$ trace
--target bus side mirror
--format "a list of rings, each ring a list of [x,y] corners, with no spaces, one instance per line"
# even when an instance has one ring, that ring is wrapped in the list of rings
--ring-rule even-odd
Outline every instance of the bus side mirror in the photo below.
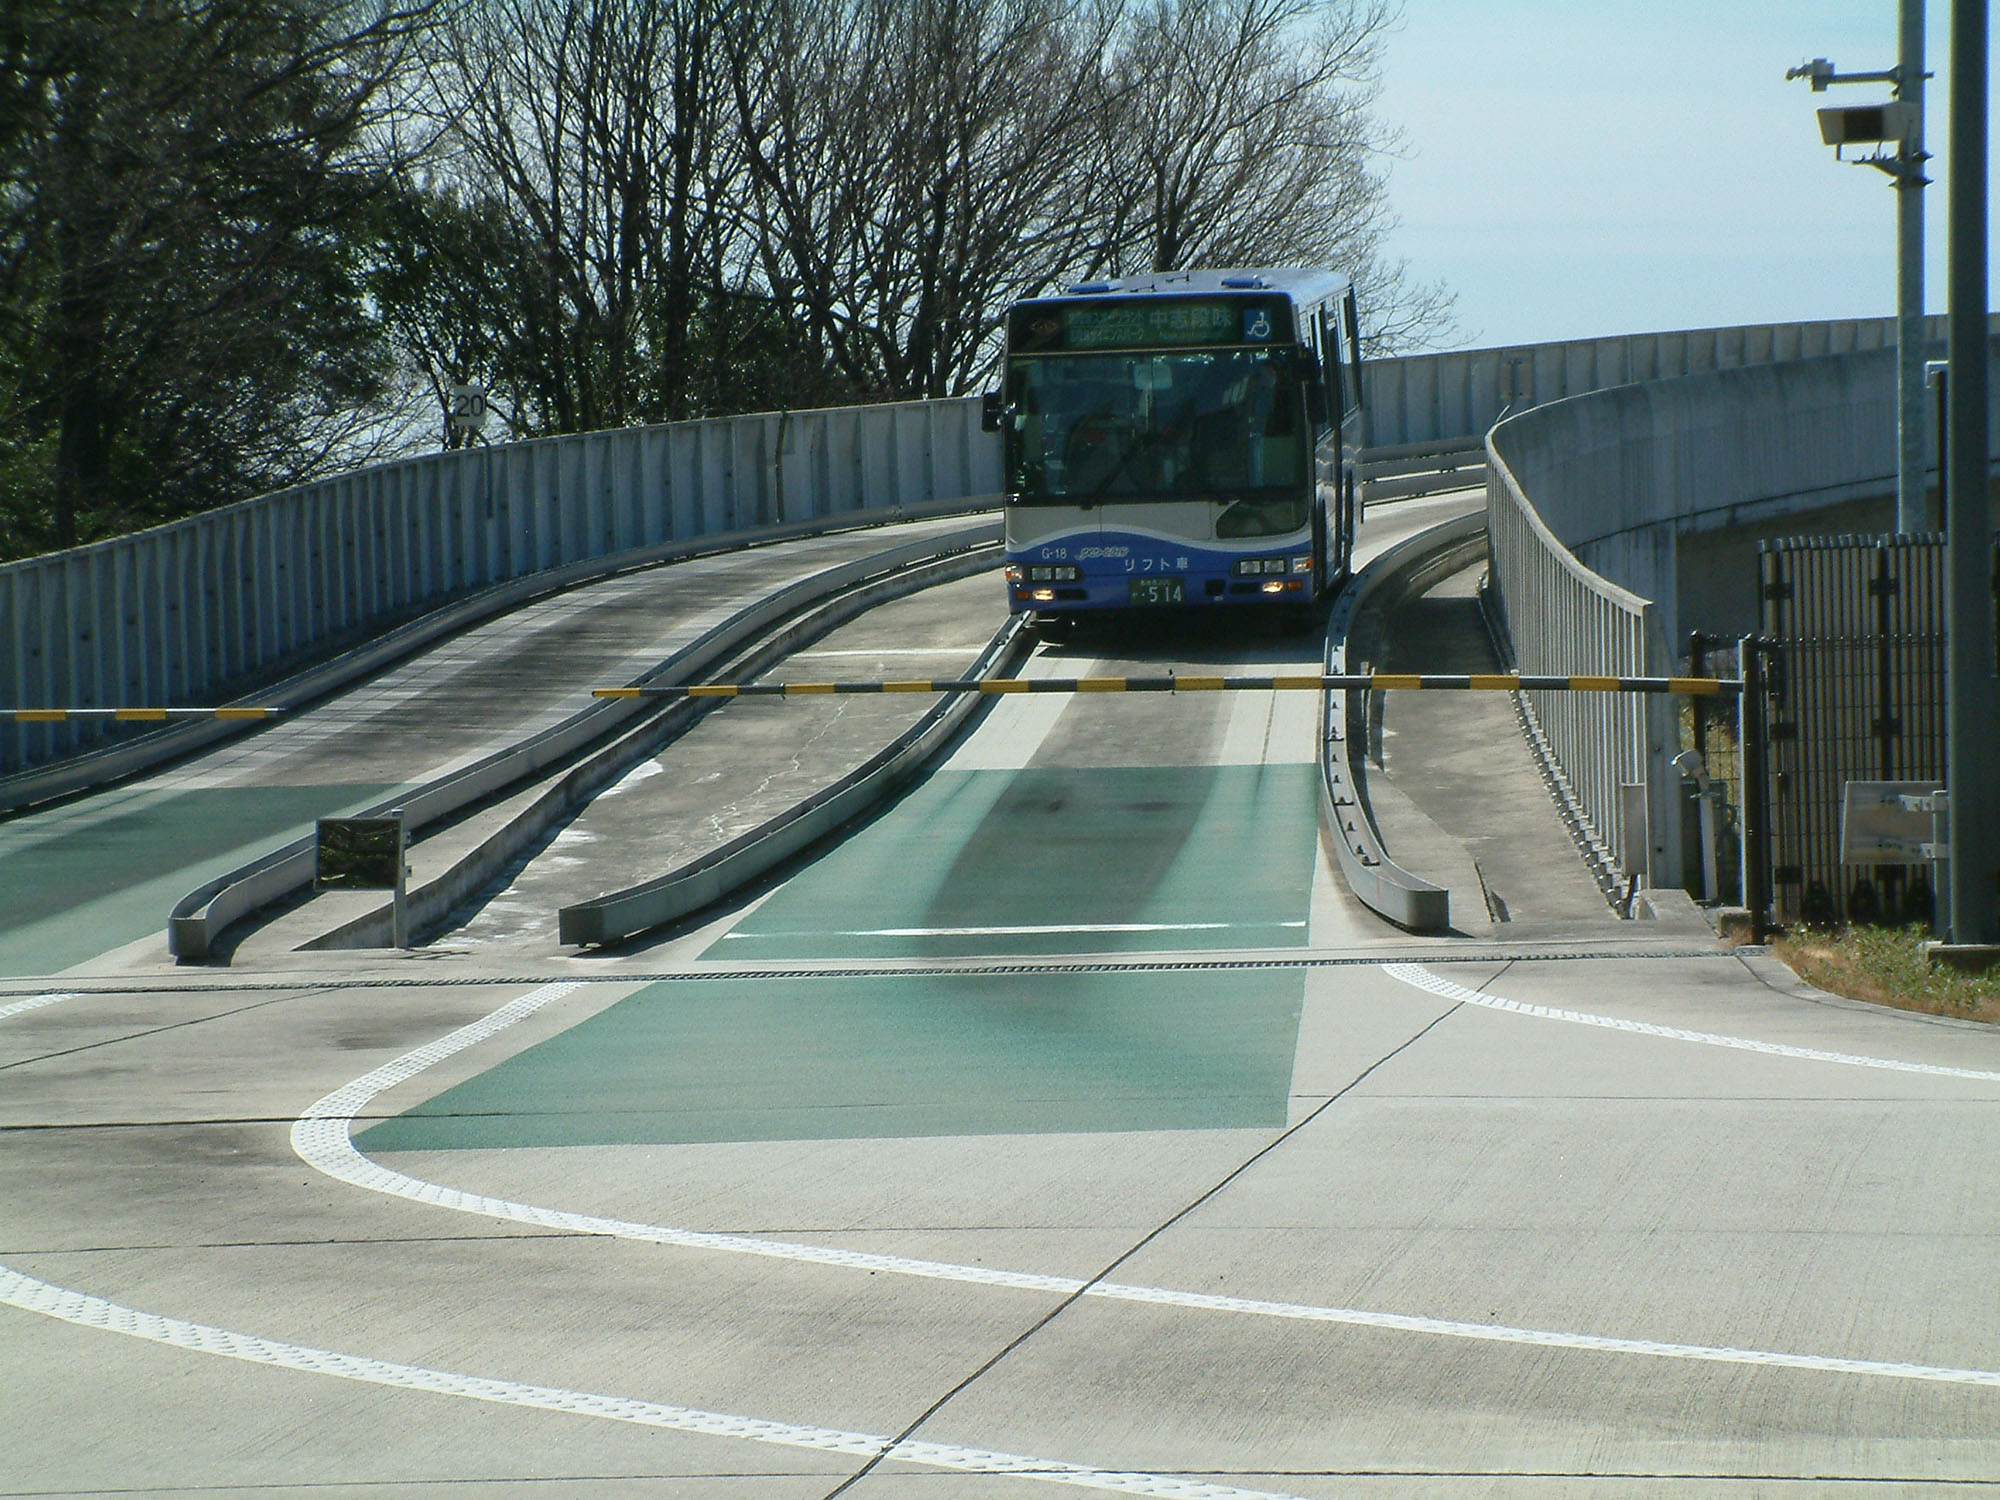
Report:
[[[1005,413],[1002,390],[990,389],[984,393],[982,400],[981,417],[982,430],[996,432],[1002,429]]]
[[[1314,428],[1328,425],[1328,410],[1327,387],[1321,379],[1310,379],[1305,384],[1306,411],[1309,422]]]

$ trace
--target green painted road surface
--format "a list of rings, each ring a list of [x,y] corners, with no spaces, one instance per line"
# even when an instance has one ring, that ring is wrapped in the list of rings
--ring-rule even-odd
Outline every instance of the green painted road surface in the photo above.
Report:
[[[51,974],[164,930],[173,904],[204,881],[263,851],[306,833],[316,818],[351,812],[392,794],[400,783],[299,786],[257,786],[115,793],[0,823],[0,976]]]
[[[1318,826],[1312,765],[1137,768],[1033,768],[1017,771],[938,772],[879,820],[800,873],[707,950],[706,957],[734,961],[859,957],[922,958],[990,954],[1110,952],[1303,946]]]
[[[812,976],[662,982],[356,1139],[368,1150],[395,1150],[1283,1127],[1305,981],[1297,972],[1255,970],[1225,973]],[[1302,946],[1316,837],[1312,766],[941,771],[877,822],[800,873],[707,952],[734,961]]]
[[[1296,971],[1258,970],[1233,973],[962,975],[663,981],[405,1113],[357,1134],[358,1146],[377,1151],[1235,1128],[1284,1126],[1304,981]]]

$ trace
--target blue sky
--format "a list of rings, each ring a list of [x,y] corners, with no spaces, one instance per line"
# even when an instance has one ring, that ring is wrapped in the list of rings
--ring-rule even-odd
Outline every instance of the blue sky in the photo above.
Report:
[[[1842,72],[1883,70],[1896,61],[1896,0],[1670,0],[1405,0],[1404,20],[1384,46],[1380,118],[1403,131],[1407,150],[1389,169],[1390,201],[1401,222],[1387,244],[1419,280],[1442,280],[1456,292],[1464,344],[1481,346],[1673,328],[1891,314],[1895,296],[1895,209],[1890,179],[1874,169],[1840,164],[1818,139],[1815,106],[1887,99],[1888,86],[1839,85],[1819,96],[1784,71],[1814,56],[1829,57]],[[1927,201],[1927,304],[1944,310],[1948,6],[1930,0],[1927,143],[1936,156]]]

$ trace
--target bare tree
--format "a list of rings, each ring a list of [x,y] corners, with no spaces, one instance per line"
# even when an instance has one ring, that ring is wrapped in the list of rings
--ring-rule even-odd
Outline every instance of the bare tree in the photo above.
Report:
[[[1152,0],[1122,29],[1107,65],[1116,106],[1105,115],[1101,171],[1117,184],[1118,207],[1106,226],[1106,257],[1112,269],[1164,271],[1198,265],[1324,265],[1353,275],[1363,292],[1370,342],[1379,347],[1405,346],[1437,334],[1449,321],[1450,298],[1441,288],[1409,286],[1403,266],[1382,256],[1381,242],[1393,223],[1380,166],[1400,147],[1399,137],[1373,114],[1380,43],[1397,16],[1392,0]]]
[[[507,388],[516,432],[560,431],[766,405],[961,393],[978,385],[995,354],[995,313],[1008,300],[1111,270],[1224,263],[1321,262],[1372,274],[1386,216],[1377,160],[1394,142],[1371,116],[1374,52],[1388,0],[1150,0],[1128,12],[1128,0],[466,0],[434,64],[426,108],[442,133],[441,195],[416,215],[437,238],[414,262],[405,248],[386,306],[419,363]],[[1379,305],[1418,325],[1436,312],[1397,290]]]
[[[1048,286],[1088,250],[1101,209],[1093,176],[1082,171],[1104,104],[1103,52],[1115,29],[1117,10],[1094,0],[780,0],[734,31],[738,110],[750,175],[748,200],[763,276],[777,295],[797,306],[834,366],[859,390],[887,395],[944,396],[971,388],[988,354],[994,310],[1005,298]]]
[[[444,34],[418,102],[440,129],[437,183],[459,209],[438,207],[461,254],[472,253],[466,212],[491,232],[477,238],[510,263],[486,269],[512,304],[484,348],[449,350],[449,357],[488,360],[482,374],[511,387],[524,429],[568,431],[691,415],[689,337],[707,286],[717,281],[715,225],[728,217],[714,192],[731,175],[716,153],[729,139],[715,127],[722,102],[717,35],[728,0],[468,0]]]

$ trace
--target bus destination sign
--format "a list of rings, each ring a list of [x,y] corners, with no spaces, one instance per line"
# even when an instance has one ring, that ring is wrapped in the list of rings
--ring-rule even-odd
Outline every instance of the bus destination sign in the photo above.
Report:
[[[1009,343],[1014,353],[1256,345],[1284,341],[1291,333],[1284,303],[1264,298],[1180,298],[1150,300],[1128,299],[1060,305],[1026,305],[1014,309]]]

